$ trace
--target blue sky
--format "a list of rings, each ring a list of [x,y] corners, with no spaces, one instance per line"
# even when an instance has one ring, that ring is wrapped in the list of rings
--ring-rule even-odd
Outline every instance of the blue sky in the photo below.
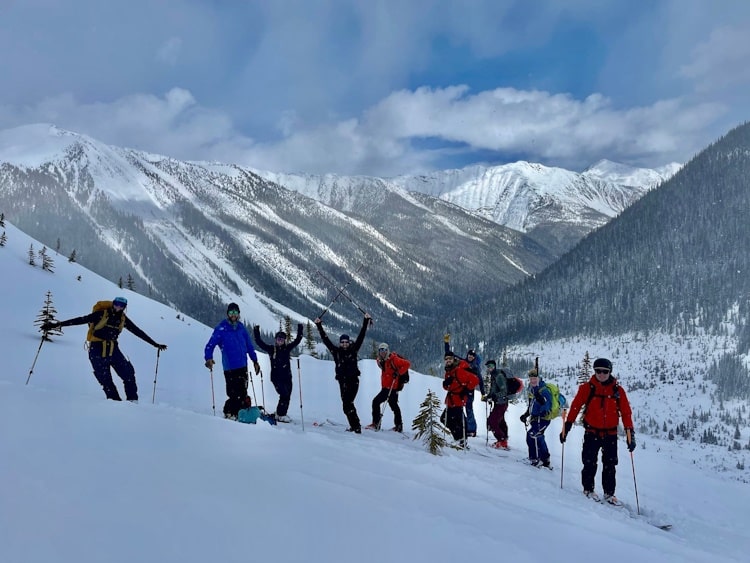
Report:
[[[273,171],[391,176],[458,167],[474,163],[499,164],[522,159],[579,171],[602,158],[648,167],[684,161],[731,128],[747,120],[750,113],[750,3],[740,0],[668,0],[645,2],[584,0],[488,1],[387,0],[362,2],[338,0],[215,1],[183,0],[108,2],[93,0],[0,0],[0,129],[46,121],[115,144],[186,159],[231,162]]]

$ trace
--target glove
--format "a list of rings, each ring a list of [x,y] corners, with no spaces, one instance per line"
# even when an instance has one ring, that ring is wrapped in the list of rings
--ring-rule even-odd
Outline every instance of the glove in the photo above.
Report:
[[[573,423],[572,421],[567,421],[564,425],[564,429],[560,434],[559,438],[561,443],[565,443],[566,439],[566,438],[572,427]]]
[[[481,397],[481,401],[483,402],[487,402],[488,400],[488,399],[487,395],[482,395]]]
[[[215,364],[215,362],[213,359],[209,359],[205,361],[205,367],[209,369],[212,369]]]
[[[260,373],[261,368],[258,362],[256,361],[257,362],[253,362],[253,364],[254,370],[256,375]]]
[[[627,447],[628,451],[632,453],[635,450],[636,446],[636,442],[634,434],[634,432],[631,428],[629,431],[630,438],[627,442]]]
[[[519,417],[520,421],[525,424],[526,424],[529,415],[528,411],[527,411]]]
[[[449,343],[450,341],[450,334],[448,333],[444,335],[444,341],[445,343]]]
[[[46,322],[41,325],[41,327],[42,331],[47,332],[54,329],[59,327],[60,325],[59,323],[53,322]]]
[[[545,397],[537,390],[538,391],[534,391],[534,398],[536,402],[540,405],[545,405],[546,401]]]
[[[454,376],[450,376],[446,378],[445,378],[442,384],[443,387],[446,391],[451,386],[455,379]]]
[[[157,344],[156,346],[159,351],[164,351],[167,349],[167,345],[163,344]]]

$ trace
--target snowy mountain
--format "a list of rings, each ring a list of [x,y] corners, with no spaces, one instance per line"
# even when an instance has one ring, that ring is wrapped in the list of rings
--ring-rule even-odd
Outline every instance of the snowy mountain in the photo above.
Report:
[[[364,188],[397,189],[422,193],[450,202],[497,223],[528,234],[560,254],[570,248],[584,235],[616,216],[645,193],[674,174],[680,167],[675,163],[658,170],[640,169],[604,160],[580,174],[566,170],[523,161],[505,165],[490,167],[477,165],[418,176],[405,176],[387,179],[330,175],[319,176],[255,171],[260,176],[340,209],[351,208],[350,195]]]
[[[747,484],[734,478],[743,471],[715,468],[727,448],[638,435],[639,445],[632,458],[620,443],[617,493],[629,508],[613,508],[588,501],[580,492],[581,427],[574,427],[564,449],[556,439],[561,420],[554,420],[547,433],[555,471],[536,469],[519,462],[525,457],[524,427],[518,419],[524,405],[509,406],[510,453],[486,450],[483,421],[468,453],[448,450],[441,457],[430,456],[421,444],[391,431],[347,434],[331,363],[303,355],[295,372],[291,425],[243,425],[213,416],[211,381],[201,359],[210,328],[165,306],[110,283],[76,263],[55,256],[54,273],[27,264],[28,248],[41,246],[6,221],[4,246],[0,246],[0,309],[0,352],[5,361],[0,376],[0,561],[11,563],[129,563],[133,561],[245,563],[249,559],[287,562],[478,561],[500,552],[512,561],[538,563],[551,559],[590,561],[605,556],[610,563],[745,562],[750,543],[746,528]],[[126,332],[119,340],[135,367],[142,397],[139,404],[107,402],[93,377],[84,348],[85,327],[69,327],[40,348],[40,335],[33,322],[49,290],[60,320],[87,312],[95,300],[127,294],[129,316],[150,335],[169,346],[156,363],[155,349]],[[595,342],[551,343],[537,351],[548,374],[557,363],[574,363],[581,349],[625,349],[619,339]],[[415,373],[399,398],[406,420],[412,420],[428,389],[440,389],[437,379]],[[371,399],[379,389],[379,372],[373,360],[364,359],[357,408],[367,418]],[[657,389],[634,389],[629,395],[639,424],[657,411],[643,401],[661,394]],[[255,396],[273,407],[277,398],[271,385],[255,377]],[[213,373],[217,410],[224,398],[221,373]],[[630,382],[639,371],[622,361],[622,377]],[[658,341],[649,346],[663,352],[668,342]],[[679,408],[674,395],[668,395],[669,408]],[[260,363],[268,375],[268,358],[261,354]],[[652,525],[672,523],[669,533]]]
[[[363,308],[379,320],[374,332],[384,339],[406,334],[414,325],[434,322],[439,305],[463,304],[508,286],[551,263],[556,256],[528,236],[473,215],[455,205],[421,194],[373,186],[347,191],[345,186],[330,197],[335,206],[267,181],[247,169],[227,164],[177,161],[166,157],[105,145],[91,138],[46,125],[36,125],[0,132],[0,205],[7,218],[48,246],[68,254],[76,249],[78,261],[114,281],[132,279],[137,289],[208,322],[227,300],[263,302],[265,309],[260,320],[290,316],[294,320],[313,319],[328,307],[339,286],[348,283],[347,296],[333,306],[328,322],[349,328],[357,326]]]

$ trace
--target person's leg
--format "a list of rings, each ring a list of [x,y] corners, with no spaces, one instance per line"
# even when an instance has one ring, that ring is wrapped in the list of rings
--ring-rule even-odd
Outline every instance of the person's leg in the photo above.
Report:
[[[392,390],[389,398],[388,399],[388,403],[390,407],[394,414],[394,427],[397,432],[403,432],[403,426],[402,415],[399,404],[398,405],[399,392],[395,390]]]
[[[138,401],[138,393],[135,375],[135,370],[132,364],[122,353],[118,346],[115,346],[114,352],[110,358],[111,364],[118,376],[122,379],[125,393],[127,401]]]
[[[279,397],[275,413],[278,417],[287,415],[291,397],[292,389],[292,382],[291,377],[287,379],[272,380],[275,389],[279,396]]]
[[[347,418],[351,430],[357,433],[361,432],[361,424],[354,402],[358,393],[359,381],[358,377],[354,377],[345,380],[343,379],[339,380],[340,391],[343,411]]]
[[[224,406],[224,417],[236,419],[239,411],[244,405],[244,400],[247,395],[248,381],[248,376],[247,367],[224,371],[226,386],[226,393],[228,398]]]
[[[381,418],[381,405],[386,401],[388,397],[389,389],[385,388],[381,388],[378,394],[373,398],[371,407],[372,417],[372,426],[376,428],[380,428]]]
[[[89,357],[93,370],[94,375],[104,391],[106,398],[111,400],[120,401],[121,398],[112,378],[110,367],[110,358],[107,356],[102,356],[102,343],[98,342],[91,342],[89,349]]]
[[[477,425],[475,417],[473,408],[474,396],[475,395],[474,390],[467,392],[467,399],[465,407],[466,413],[466,430],[467,436],[476,436],[477,429]]]
[[[581,472],[581,479],[584,492],[594,491],[595,485],[595,477],[597,470],[597,462],[600,445],[600,439],[593,432],[586,432],[584,435],[581,458],[583,466]]]
[[[617,434],[613,434],[602,437],[602,486],[604,494],[614,496],[616,487],[616,467],[618,463],[617,438]]]

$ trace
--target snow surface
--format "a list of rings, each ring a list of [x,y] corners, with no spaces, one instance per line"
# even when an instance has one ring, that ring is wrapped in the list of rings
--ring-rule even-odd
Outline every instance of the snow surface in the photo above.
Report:
[[[514,563],[555,561],[662,562],[747,561],[750,539],[747,527],[748,485],[694,465],[676,444],[648,437],[648,448],[639,447],[633,456],[641,517],[633,517],[627,510],[595,504],[581,496],[579,483],[581,430],[575,427],[565,448],[563,486],[558,418],[547,432],[555,470],[550,472],[519,463],[525,456],[524,429],[518,418],[524,406],[512,404],[508,415],[511,451],[503,454],[485,450],[484,403],[475,401],[481,429],[468,452],[446,450],[443,456],[432,456],[418,443],[391,431],[347,434],[331,363],[301,356],[299,372],[295,366],[290,425],[243,425],[213,415],[210,374],[203,366],[202,352],[212,329],[134,293],[121,289],[62,257],[56,257],[54,274],[26,264],[31,240],[6,222],[7,245],[0,248],[0,339],[3,361],[0,389],[0,562],[14,563],[270,561],[281,562],[484,561],[498,557]],[[59,320],[87,313],[94,301],[126,294],[130,318],[156,340],[170,347],[157,358],[156,350],[126,331],[121,338],[122,348],[135,365],[141,394],[140,404],[107,402],[92,375],[84,348],[85,326],[71,327],[39,350],[40,336],[33,324],[50,290]],[[429,388],[443,394],[439,380],[414,373],[400,401],[408,427]],[[370,401],[379,389],[379,373],[372,360],[361,360],[362,376],[357,405],[362,421],[369,422]],[[621,443],[617,495],[634,509],[637,505],[630,456]],[[277,398],[269,381],[254,377],[255,395],[272,409]],[[224,401],[222,373],[215,371],[213,384],[217,414]],[[673,523],[674,530],[665,532],[648,523]],[[328,418],[341,425],[312,426]],[[263,373],[268,374],[268,359],[261,354]],[[387,410],[383,425],[389,428],[393,418]]]

